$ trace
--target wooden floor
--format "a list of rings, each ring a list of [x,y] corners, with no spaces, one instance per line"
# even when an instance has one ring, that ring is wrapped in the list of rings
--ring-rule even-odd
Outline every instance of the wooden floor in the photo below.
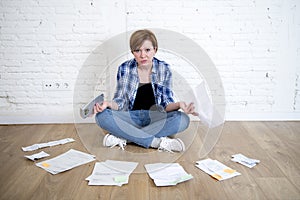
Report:
[[[212,150],[206,157],[202,157],[200,152],[207,130],[194,122],[189,129],[180,135],[188,146],[187,151],[182,154],[178,153],[172,154],[165,152],[158,152],[152,149],[144,149],[128,143],[124,151],[102,147],[101,140],[103,136],[102,131],[93,124],[76,125],[72,124],[54,125],[16,125],[0,126],[0,199],[24,200],[71,199],[86,200],[93,199],[124,199],[128,200],[159,199],[220,199],[224,200],[259,199],[300,199],[300,122],[225,122],[221,136]],[[79,150],[96,154],[98,161],[104,161],[108,159],[135,161],[140,163],[134,173],[130,176],[129,184],[121,186],[88,186],[85,178],[91,174],[95,161],[60,174],[53,175],[35,166],[33,162],[24,158],[24,156],[39,152],[38,150],[33,152],[22,152],[21,147],[37,143],[60,139],[68,137],[74,138],[76,142],[43,149],[53,157],[65,152],[71,148]],[[164,162],[179,162],[187,172],[193,175],[193,179],[171,187],[156,187],[143,168],[143,163]],[[231,179],[219,182],[209,176],[194,166],[196,161],[207,157],[216,159],[243,174]],[[241,153],[249,157],[258,159],[262,162],[251,169],[230,161],[232,154]]]

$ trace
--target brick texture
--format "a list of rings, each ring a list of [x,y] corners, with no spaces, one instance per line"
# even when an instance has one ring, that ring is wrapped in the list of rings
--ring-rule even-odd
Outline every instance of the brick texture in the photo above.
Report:
[[[99,60],[102,56],[99,48],[103,42],[118,34],[128,31],[144,28],[157,28],[175,31],[191,39],[201,47],[212,60],[220,75],[225,92],[226,114],[226,120],[278,120],[300,119],[300,4],[298,0],[276,1],[265,0],[257,1],[243,0],[199,0],[167,0],[163,1],[155,0],[144,1],[132,0],[115,1],[105,0],[0,0],[0,123],[28,123],[77,122],[73,115],[75,110],[82,104],[99,92],[104,92],[108,98],[113,94],[115,70],[119,63],[132,56],[128,54],[113,61],[107,60],[107,66],[112,67],[104,72],[99,64]],[[175,70],[190,84],[196,84],[201,79],[191,66],[187,67],[187,63],[177,56],[161,53],[162,57],[168,62],[173,65]],[[57,91],[47,90],[43,84],[48,82],[68,83],[69,89]],[[79,96],[74,96],[74,90],[82,90]],[[112,47],[107,47],[107,51],[113,51]]]

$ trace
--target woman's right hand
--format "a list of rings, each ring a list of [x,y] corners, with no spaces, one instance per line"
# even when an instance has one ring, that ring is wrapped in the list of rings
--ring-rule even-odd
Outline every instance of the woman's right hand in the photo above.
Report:
[[[96,113],[101,112],[104,111],[109,105],[109,103],[107,101],[103,101],[101,104],[97,103],[95,104],[94,109],[94,114],[98,114]]]

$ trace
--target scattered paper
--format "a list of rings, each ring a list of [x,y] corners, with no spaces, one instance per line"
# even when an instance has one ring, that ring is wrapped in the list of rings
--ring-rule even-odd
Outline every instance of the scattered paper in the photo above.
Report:
[[[180,164],[176,163],[156,163],[154,164],[146,164],[145,167],[150,177],[153,179],[156,186],[171,186],[192,179],[193,177],[192,175],[187,173]]]
[[[53,141],[45,143],[34,144],[30,146],[24,147],[22,147],[22,150],[25,151],[32,151],[42,148],[49,147],[57,145],[64,144],[71,142],[74,142],[75,140],[71,138],[65,138],[67,139],[56,140],[58,141]]]
[[[54,158],[44,161],[35,164],[37,166],[51,173],[52,174],[58,174],[58,173],[66,171],[78,166],[82,165],[95,160],[95,156],[82,152],[72,149]]]
[[[27,155],[23,156],[33,161],[46,157],[50,156],[50,155],[46,153],[44,151],[31,155]]]
[[[234,158],[230,159],[235,162],[239,163],[250,168],[254,167],[256,164],[260,162],[260,160],[252,159],[245,156],[241,154],[236,154],[231,156]]]
[[[216,160],[208,159],[204,159],[206,160],[197,161],[196,163],[196,167],[197,167],[219,181],[231,178],[242,174],[228,167],[220,162]]]
[[[96,162],[92,173],[88,178],[87,176],[86,180],[89,181],[88,185],[114,185],[121,186],[128,183],[130,174],[132,173],[138,164],[138,163],[134,162],[116,161],[110,160],[108,160],[104,162]]]

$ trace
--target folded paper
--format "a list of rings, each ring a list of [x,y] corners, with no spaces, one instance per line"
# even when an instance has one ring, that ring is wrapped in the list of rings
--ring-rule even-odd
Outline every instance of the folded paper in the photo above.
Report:
[[[225,180],[236,176],[241,175],[240,173],[235,170],[228,167],[220,162],[216,160],[213,160],[208,158],[208,159],[203,160],[199,161],[196,162],[196,167],[197,167],[214,178],[220,181],[223,180]]]
[[[32,155],[27,155],[23,156],[33,161],[46,157],[49,156],[51,156],[43,151]]]
[[[260,160],[249,158],[245,156],[242,154],[236,154],[231,156],[234,158],[230,159],[235,162],[239,163],[250,168],[254,167],[256,164],[260,163]]]
[[[23,152],[24,151],[32,151],[42,148],[49,147],[57,145],[65,144],[70,142],[74,142],[75,140],[71,138],[67,138],[63,139],[54,141],[52,141],[45,143],[41,143],[30,145],[32,146],[22,147]]]

